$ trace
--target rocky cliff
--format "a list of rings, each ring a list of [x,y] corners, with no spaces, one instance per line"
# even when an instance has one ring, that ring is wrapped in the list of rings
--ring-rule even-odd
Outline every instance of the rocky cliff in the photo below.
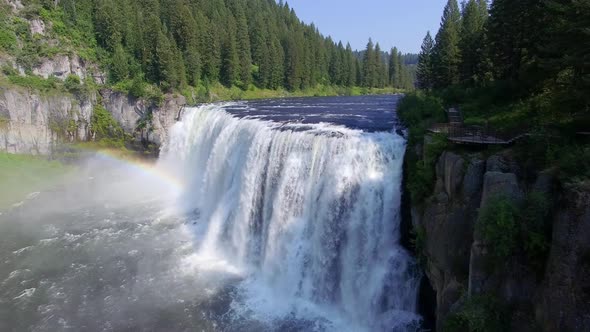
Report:
[[[492,332],[496,322],[498,330],[525,331],[590,331],[590,185],[582,183],[565,185],[560,183],[552,170],[532,172],[519,165],[509,150],[494,154],[460,150],[442,152],[436,165],[436,182],[432,195],[423,201],[411,203],[411,219],[416,237],[416,250],[424,265],[426,276],[436,295],[436,331],[474,330],[478,320]],[[535,197],[546,197],[546,213],[535,213],[541,205],[535,202]],[[513,207],[515,212],[498,203],[497,197],[501,197]],[[536,233],[531,229],[539,223],[546,226]],[[473,306],[474,301],[478,301],[479,309]]]
[[[60,144],[93,140],[91,126],[92,115],[97,106],[103,106],[135,142],[142,143],[134,145],[160,145],[167,137],[167,131],[177,119],[186,101],[182,96],[166,95],[161,103],[155,104],[107,89],[97,90],[96,86],[105,87],[106,79],[105,69],[81,56],[81,46],[68,42],[55,31],[53,20],[29,12],[21,0],[0,0],[1,9],[10,11],[14,22],[18,23],[22,34],[28,38],[17,38],[19,50],[27,42],[34,47],[53,50],[29,56],[29,61],[20,61],[20,53],[0,51],[0,147],[0,151],[15,153],[50,154]],[[45,83],[40,87],[29,82],[59,82],[48,89]],[[68,89],[68,78],[77,85],[79,89]]]
[[[168,95],[160,106],[116,92],[109,90],[103,90],[98,93],[92,93],[83,96],[60,92],[50,93],[15,87],[0,88],[0,151],[15,153],[50,154],[58,144],[92,140],[90,126],[93,111],[98,104],[102,104],[121,125],[123,129],[138,142],[160,145],[167,137],[168,130],[177,119],[185,103],[184,97]]]

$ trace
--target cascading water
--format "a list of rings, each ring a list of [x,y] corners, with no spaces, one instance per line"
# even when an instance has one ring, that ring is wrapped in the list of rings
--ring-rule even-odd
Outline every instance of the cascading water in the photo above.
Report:
[[[195,220],[194,232],[197,251],[192,260],[202,267],[217,261],[240,277],[232,307],[235,316],[269,322],[291,319],[312,322],[306,329],[391,331],[396,330],[405,331],[415,329],[420,319],[415,313],[419,274],[413,260],[399,244],[400,191],[405,140],[391,131],[370,133],[322,123],[318,124],[283,123],[235,117],[223,110],[225,105],[207,105],[187,111],[182,120],[172,128],[169,140],[162,151],[161,165],[174,173],[186,183],[188,188],[180,200],[180,208]]]

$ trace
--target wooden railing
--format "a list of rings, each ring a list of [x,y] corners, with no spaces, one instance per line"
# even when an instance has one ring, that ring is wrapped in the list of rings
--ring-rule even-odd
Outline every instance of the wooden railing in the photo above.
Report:
[[[498,131],[488,127],[480,126],[469,126],[444,123],[446,124],[434,124],[428,130],[433,133],[437,133],[446,134],[449,140],[456,143],[464,144],[508,145],[527,135],[524,128],[518,128],[511,130]]]

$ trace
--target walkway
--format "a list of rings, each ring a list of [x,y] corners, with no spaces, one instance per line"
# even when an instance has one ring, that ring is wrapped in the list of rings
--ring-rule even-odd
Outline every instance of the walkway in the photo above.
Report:
[[[463,123],[463,118],[459,110],[455,108],[451,108],[447,111],[448,123],[442,124],[435,124],[427,130],[433,133],[439,133],[446,134],[449,141],[459,144],[493,145],[509,145],[521,138],[528,135],[521,130],[509,132],[501,132],[488,127],[478,126],[465,126]]]

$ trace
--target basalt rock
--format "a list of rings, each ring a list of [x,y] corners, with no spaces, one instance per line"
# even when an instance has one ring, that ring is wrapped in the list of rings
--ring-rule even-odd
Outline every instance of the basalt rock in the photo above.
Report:
[[[509,155],[511,151],[507,150],[484,159],[478,154],[459,154],[449,151],[442,153],[436,165],[436,181],[432,195],[423,202],[411,202],[411,223],[414,228],[423,230],[424,243],[421,254],[425,257],[425,274],[436,295],[436,330],[440,332],[448,315],[460,309],[469,296],[492,294],[505,308],[509,308],[505,323],[511,331],[590,331],[590,184],[560,186],[553,169],[535,173],[527,172]],[[490,254],[494,249],[492,244],[487,244],[477,230],[476,224],[480,208],[486,205],[493,196],[504,196],[517,206],[522,206],[527,195],[532,192],[544,193],[552,210],[549,218],[553,221],[551,247],[544,269],[532,266],[524,252],[516,252],[504,261],[491,266]]]
[[[50,155],[57,145],[92,140],[90,129],[91,117],[99,99],[95,93],[85,96],[78,96],[62,92],[44,93],[14,87],[12,88],[0,88],[0,151],[15,153],[37,154]],[[102,94],[103,107],[109,111],[122,128],[138,142],[160,145],[167,139],[169,129],[176,121],[185,103],[184,97],[170,95],[166,96],[161,106],[130,97],[124,94],[103,89]]]
[[[553,238],[544,281],[541,289],[537,308],[537,317],[545,331],[590,331],[590,183],[583,184],[566,186],[559,202],[559,208],[555,216],[553,226]]]

